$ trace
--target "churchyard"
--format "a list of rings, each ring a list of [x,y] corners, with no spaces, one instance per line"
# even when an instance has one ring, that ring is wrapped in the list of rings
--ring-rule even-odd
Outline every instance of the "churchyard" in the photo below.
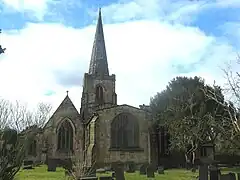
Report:
[[[28,180],[64,180],[66,179],[70,180],[74,179],[65,174],[65,170],[62,168],[56,168],[56,172],[48,172],[47,167],[46,165],[40,165],[42,166],[35,167],[32,169],[21,169],[16,176],[16,180],[23,180],[21,179]],[[199,171],[193,172],[191,170],[181,169],[167,169],[160,173],[157,170],[154,174],[154,179],[157,180],[162,180],[160,179],[169,180],[189,180],[198,179],[199,177]],[[222,179],[229,180],[240,180],[240,168],[221,168],[221,173],[223,178],[218,179],[220,180]],[[126,180],[134,180],[136,179],[141,180],[148,179],[148,172],[144,173],[141,173],[138,171],[130,173],[126,172],[125,171],[124,176]],[[112,177],[112,171],[103,171],[103,170],[95,175],[100,179],[98,180],[105,179],[109,179],[106,177]],[[234,173],[235,174],[235,178],[231,177],[232,176],[228,174]],[[115,178],[117,180],[116,175]],[[91,178],[87,178],[85,179],[89,179]]]
[[[57,167],[56,172],[48,172],[47,170],[47,166],[43,165],[44,166],[36,167],[33,169],[25,170],[21,169],[18,174],[17,173],[16,179],[23,180],[21,179],[28,180],[62,180],[67,179],[71,180],[72,179],[67,176],[65,176],[65,170],[62,168],[58,168]],[[188,180],[197,179],[198,175],[198,172],[192,172],[188,170],[182,169],[170,169],[164,171],[164,174],[159,174],[155,171],[155,179],[158,180],[164,179],[165,180]],[[136,180],[134,179],[142,180],[147,179],[147,175],[140,175],[139,171],[138,171],[134,173],[126,173],[125,171],[125,179],[128,180]],[[221,170],[222,174],[228,174],[229,172],[240,173],[240,168],[224,168],[222,169]],[[97,177],[110,176],[113,174],[111,172],[107,172],[105,173],[97,173]],[[236,180],[240,180],[238,179],[236,178]]]

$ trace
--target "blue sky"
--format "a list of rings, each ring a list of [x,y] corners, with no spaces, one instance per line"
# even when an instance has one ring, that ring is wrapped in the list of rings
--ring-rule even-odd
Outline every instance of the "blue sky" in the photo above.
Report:
[[[178,75],[194,76],[199,75],[206,79],[206,82],[212,84],[214,80],[221,85],[225,82],[221,68],[226,61],[234,60],[239,52],[240,24],[240,0],[200,0],[196,1],[180,0],[126,0],[114,1],[104,0],[98,1],[90,0],[40,0],[36,1],[18,0],[0,0],[0,26],[3,30],[0,42],[8,51],[0,57],[0,80],[3,85],[0,91],[2,97],[13,100],[19,99],[32,105],[40,101],[48,101],[56,107],[64,97],[67,89],[74,103],[79,109],[82,87],[82,81],[83,75],[88,69],[95,29],[98,8],[102,7],[106,43],[110,72],[116,74],[118,99],[119,104],[125,103],[137,106],[141,104],[148,104],[150,97],[164,88],[169,80]],[[233,63],[235,71],[237,66]]]

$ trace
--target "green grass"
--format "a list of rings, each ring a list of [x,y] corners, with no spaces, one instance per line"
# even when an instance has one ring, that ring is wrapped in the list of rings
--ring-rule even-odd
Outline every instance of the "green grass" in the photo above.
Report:
[[[42,166],[40,167],[35,167],[35,169],[31,170],[20,170],[16,177],[16,180],[66,180],[65,176],[64,169],[58,167],[56,172],[48,172],[47,170],[47,166]],[[198,173],[193,173],[189,171],[182,169],[174,169],[170,170],[165,170],[165,174],[161,175],[155,174],[155,179],[158,180],[190,180],[195,179],[198,175]],[[145,175],[141,175],[140,176],[138,172],[136,173],[126,173],[125,176],[127,180],[145,180],[147,179]],[[228,168],[223,168],[221,173],[235,172],[239,172],[240,174],[240,168],[234,168],[230,169]],[[112,174],[108,173],[110,174],[98,174],[98,176],[109,176]]]

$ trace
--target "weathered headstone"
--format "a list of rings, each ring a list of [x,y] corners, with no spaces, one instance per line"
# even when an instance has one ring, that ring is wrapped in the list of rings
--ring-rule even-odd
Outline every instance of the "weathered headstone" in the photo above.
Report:
[[[212,166],[212,168],[211,166],[209,170],[210,172],[210,180],[219,180],[220,171],[217,167]]]
[[[159,166],[157,170],[158,174],[164,174],[164,167],[163,166]]]
[[[99,180],[111,180],[114,179],[110,176],[101,176],[100,175]]]
[[[124,171],[123,166],[124,165],[119,163],[114,166],[115,176],[116,180],[125,180]]]
[[[146,170],[147,166],[148,165],[145,164],[141,165],[140,170],[140,175],[146,175]]]
[[[236,180],[236,176],[235,173],[230,172],[229,174],[230,178],[230,180]]]
[[[208,178],[208,165],[206,164],[201,164],[199,170],[199,180],[207,180]]]
[[[56,170],[57,164],[55,160],[53,159],[48,159],[48,171],[51,172],[55,172]]]
[[[24,160],[23,163],[23,169],[34,169],[33,166],[33,161],[31,160]]]
[[[155,176],[154,172],[155,170],[153,166],[151,165],[149,165],[146,169],[147,173],[147,177],[150,178],[154,178]]]
[[[230,173],[228,174],[223,174],[220,176],[220,180],[236,180],[236,177],[234,173]]]

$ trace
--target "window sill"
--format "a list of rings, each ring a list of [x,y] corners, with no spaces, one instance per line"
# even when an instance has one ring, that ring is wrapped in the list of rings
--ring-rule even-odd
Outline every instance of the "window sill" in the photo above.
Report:
[[[139,147],[133,147],[131,148],[109,148],[109,151],[114,151],[129,152],[140,152],[144,151],[144,149]]]

